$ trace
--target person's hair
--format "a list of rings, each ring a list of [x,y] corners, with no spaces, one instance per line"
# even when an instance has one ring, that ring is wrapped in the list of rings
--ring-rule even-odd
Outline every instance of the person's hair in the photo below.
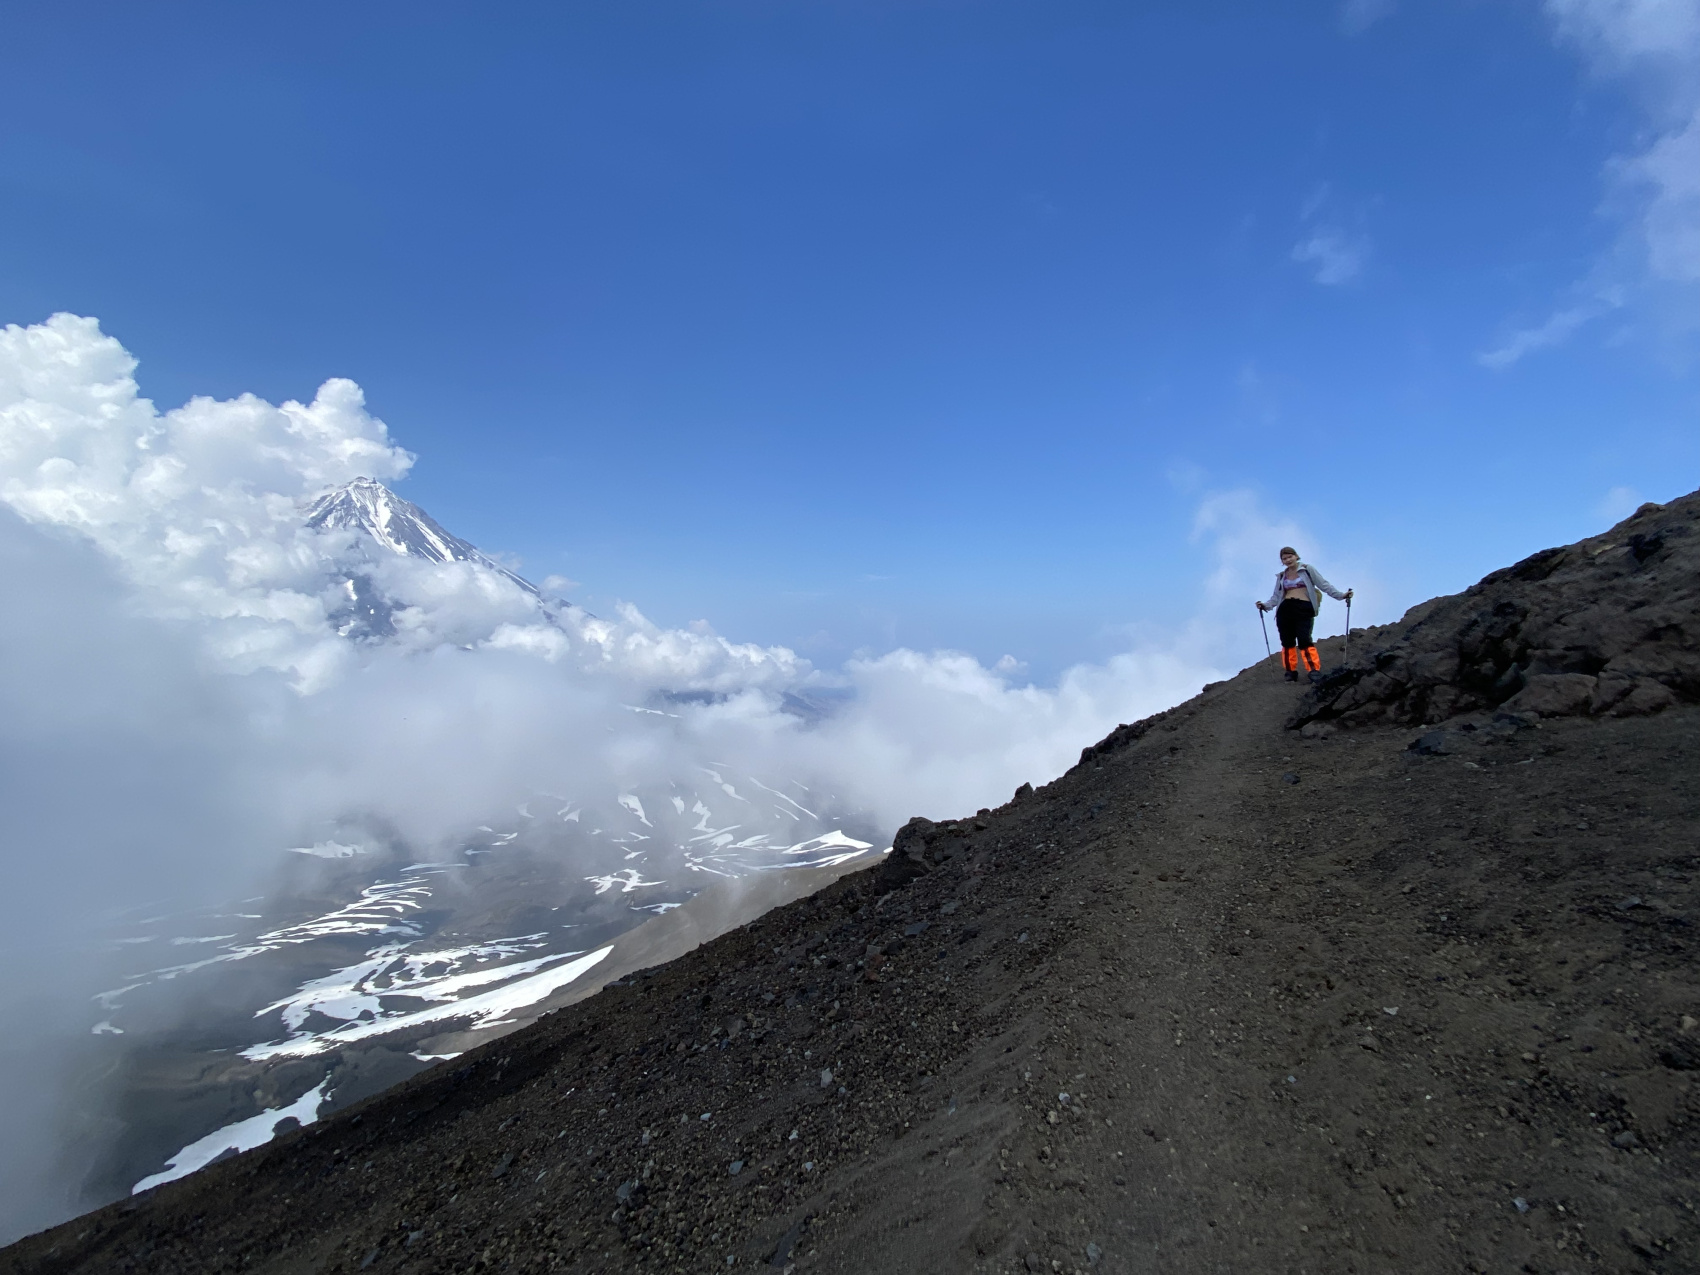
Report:
[[[1282,548],[1279,552],[1280,555],[1291,553],[1296,557],[1299,556],[1296,550],[1290,546],[1287,546]]]

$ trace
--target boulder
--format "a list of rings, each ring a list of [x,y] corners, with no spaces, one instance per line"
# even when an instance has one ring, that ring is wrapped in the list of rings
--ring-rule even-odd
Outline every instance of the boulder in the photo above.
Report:
[[[1544,716],[1571,716],[1586,712],[1596,687],[1597,678],[1579,673],[1543,673],[1530,676],[1521,690],[1506,703],[1506,710],[1516,712],[1531,712]]]
[[[1465,713],[1498,710],[1545,717],[1648,714],[1700,699],[1700,498],[1700,491],[1664,505],[1647,505],[1601,536],[1535,554],[1456,595],[1432,600],[1410,610],[1400,621],[1353,639],[1354,659],[1303,696],[1288,723],[1291,729],[1332,722],[1348,727],[1384,721],[1410,726],[1438,726]]]

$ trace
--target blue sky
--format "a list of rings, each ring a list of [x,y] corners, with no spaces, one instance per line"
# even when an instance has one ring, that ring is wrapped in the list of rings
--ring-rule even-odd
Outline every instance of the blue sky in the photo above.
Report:
[[[1699,151],[1700,23],[1693,0],[1155,5],[1077,2],[397,4],[70,3],[8,8],[0,41],[0,323],[36,323],[57,310],[93,315],[141,359],[141,387],[164,409],[197,394],[307,399],[327,376],[350,376],[419,462],[401,489],[455,531],[599,608],[628,598],[665,625],[703,618],[734,639],[787,644],[828,666],[858,649],[955,647],[991,661],[1009,652],[1043,679],[1188,614],[1222,544],[1196,528],[1201,509],[1237,507],[1246,526],[1291,527],[1374,619],[1698,483],[1700,420],[1695,364],[1700,209],[1683,158]]]

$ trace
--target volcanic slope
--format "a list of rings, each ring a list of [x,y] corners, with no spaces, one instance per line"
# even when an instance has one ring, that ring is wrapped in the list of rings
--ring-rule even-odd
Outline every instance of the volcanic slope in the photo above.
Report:
[[[271,1145],[21,1242],[0,1255],[1,1271],[720,1271],[757,1265],[798,1271],[1677,1272],[1700,1270],[1695,1128],[1700,1006],[1692,928],[1700,863],[1700,712],[1693,683],[1700,497],[1684,497],[1571,549],[1563,571],[1521,564],[1394,626],[1354,634],[1352,668],[1303,697],[1267,662],[1092,747],[1066,776],[999,809],[948,823],[911,822],[885,862]],[[1543,605],[1599,637],[1587,671],[1540,672]],[[1410,701],[1412,643],[1426,679],[1457,669],[1458,694]],[[1646,623],[1582,625],[1591,607],[1603,618],[1646,612]],[[1611,676],[1660,685],[1583,694]]]

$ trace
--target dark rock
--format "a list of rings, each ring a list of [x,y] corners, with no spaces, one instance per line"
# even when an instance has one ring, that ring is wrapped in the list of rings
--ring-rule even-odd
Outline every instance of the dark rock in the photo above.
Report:
[[[1673,1070],[1688,1071],[1700,1071],[1700,1045],[1691,1040],[1675,1040],[1659,1048],[1657,1057],[1662,1065]]]
[[[1289,784],[1295,785],[1299,783],[1300,779],[1299,775],[1293,772],[1284,772],[1281,777],[1282,782]]]
[[[1423,756],[1435,756],[1444,755],[1453,750],[1449,746],[1449,734],[1445,731],[1431,731],[1419,737],[1407,746],[1407,751]]]
[[[506,1175],[513,1163],[515,1158],[514,1153],[510,1152],[503,1155],[494,1168],[491,1175],[493,1179],[498,1179]]]
[[[882,862],[877,872],[877,881],[880,888],[887,890],[901,888],[931,870],[926,860],[929,840],[943,836],[941,827],[924,818],[917,816],[904,825],[894,837],[892,849]]]
[[[1437,725],[1467,712],[1498,709],[1530,717],[1645,716],[1700,698],[1700,541],[1690,525],[1700,520],[1700,492],[1661,507],[1645,508],[1603,535],[1531,556],[1460,593],[1415,607],[1398,625],[1370,631],[1352,664],[1327,676],[1305,694],[1287,724],[1291,729],[1333,720],[1347,727],[1385,721],[1408,725]]]
[[[1631,537],[1629,545],[1630,554],[1638,564],[1643,564],[1662,550],[1665,545],[1663,537],[1657,534],[1651,535],[1636,534]]]
[[[1537,713],[1541,716],[1573,716],[1586,711],[1598,683],[1595,677],[1577,673],[1537,674],[1526,677],[1523,688],[1506,704],[1507,710]]]
[[[795,1222],[792,1226],[781,1238],[768,1259],[769,1266],[784,1267],[789,1260],[792,1251],[807,1229],[810,1218],[806,1215]]]

